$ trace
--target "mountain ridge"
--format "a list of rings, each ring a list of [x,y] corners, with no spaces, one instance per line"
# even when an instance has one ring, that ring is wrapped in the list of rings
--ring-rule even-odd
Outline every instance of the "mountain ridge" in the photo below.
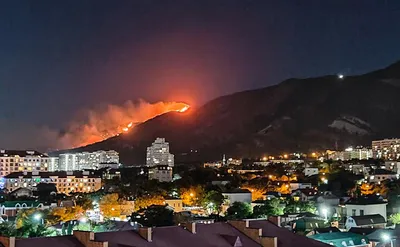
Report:
[[[128,164],[144,164],[146,148],[157,137],[164,137],[170,142],[171,150],[176,156],[177,162],[197,162],[218,159],[224,154],[237,157],[258,157],[267,153],[276,153],[334,148],[337,142],[342,149],[348,145],[370,145],[371,139],[400,136],[400,130],[396,129],[400,122],[400,84],[395,83],[400,76],[400,62],[396,62],[388,67],[358,76],[349,76],[341,79],[337,76],[331,75],[301,79],[292,78],[272,86],[238,92],[213,99],[197,109],[191,109],[184,113],[172,112],[156,117],[138,125],[128,133],[73,150],[72,151],[107,149],[114,149],[120,153],[122,162]]]

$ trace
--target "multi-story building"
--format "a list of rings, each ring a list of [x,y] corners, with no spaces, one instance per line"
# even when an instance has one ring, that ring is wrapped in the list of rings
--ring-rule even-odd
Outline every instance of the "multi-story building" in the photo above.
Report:
[[[373,141],[372,142],[373,157],[376,158],[380,158],[388,160],[398,160],[400,157],[400,139],[396,138],[398,139],[388,139]]]
[[[170,166],[174,166],[174,155],[169,153],[169,143],[165,141],[165,138],[157,138],[152,144],[151,146],[147,148],[146,165],[148,166],[165,165]]]
[[[36,151],[20,150],[0,150],[0,176],[2,177],[14,172],[23,171],[47,171],[48,167],[49,157],[43,154]]]
[[[149,173],[148,175],[150,180],[154,179],[159,181],[160,182],[171,182],[173,177],[173,174],[172,167],[167,165],[156,165],[158,166],[154,166],[149,169]]]
[[[57,171],[59,168],[59,157],[49,157],[48,171]]]
[[[372,158],[373,158],[373,154],[372,149],[367,148],[363,147],[358,147],[354,148],[350,147],[343,151],[333,152],[327,156],[329,157],[327,158],[334,160],[344,160],[342,161],[349,160],[357,159],[360,160],[366,160]]]
[[[93,172],[85,171],[66,172],[60,171],[62,172],[18,172],[12,173],[4,177],[5,181],[5,188],[10,192],[20,188],[25,188],[35,190],[38,183],[51,183],[55,184],[57,189],[58,193],[68,194],[72,192],[95,192],[101,188],[101,177]]]
[[[63,171],[70,171],[88,169],[96,169],[107,166],[104,164],[116,164],[118,167],[119,159],[119,153],[113,150],[106,151],[100,150],[101,151],[89,152],[71,153],[59,154],[59,163],[58,170]]]

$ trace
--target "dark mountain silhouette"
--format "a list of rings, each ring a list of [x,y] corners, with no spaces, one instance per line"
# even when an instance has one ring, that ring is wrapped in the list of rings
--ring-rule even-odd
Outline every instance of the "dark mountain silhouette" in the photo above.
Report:
[[[202,161],[220,159],[223,154],[239,157],[255,157],[268,153],[333,149],[337,143],[340,149],[350,145],[370,145],[371,140],[378,138],[400,137],[400,61],[384,69],[358,76],[349,76],[342,79],[335,76],[301,79],[289,79],[277,85],[259,89],[241,92],[217,98],[197,109],[192,109],[184,113],[172,112],[157,117],[139,125],[131,132],[96,143],[76,150],[114,149],[120,152],[122,162],[139,164],[145,162],[146,147],[157,137],[165,137],[170,144],[171,150],[176,156],[176,161]]]

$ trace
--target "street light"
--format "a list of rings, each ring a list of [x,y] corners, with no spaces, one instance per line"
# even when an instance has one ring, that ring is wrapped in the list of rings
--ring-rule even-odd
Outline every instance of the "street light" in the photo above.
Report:
[[[41,214],[37,213],[36,214],[35,213],[33,217],[36,221],[40,221],[42,225],[43,223],[44,225],[44,220]]]
[[[383,242],[389,242],[390,240],[390,243],[391,247],[393,247],[393,242],[390,235],[386,233],[383,233],[381,236],[383,240]]]

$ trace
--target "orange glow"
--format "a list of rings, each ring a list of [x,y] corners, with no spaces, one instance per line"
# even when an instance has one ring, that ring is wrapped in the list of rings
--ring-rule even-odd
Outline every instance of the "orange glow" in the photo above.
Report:
[[[184,107],[177,111],[179,112],[183,112],[187,111],[190,107],[189,105],[185,105]]]
[[[92,110],[88,110],[86,119],[78,120],[71,122],[66,133],[58,139],[58,143],[57,148],[62,149],[87,145],[107,139],[129,131],[134,128],[138,124],[168,112],[186,112],[190,107],[188,104],[180,102],[163,102],[149,103],[141,100],[138,102],[134,102],[128,101],[122,105],[107,105],[107,107],[96,111]]]

